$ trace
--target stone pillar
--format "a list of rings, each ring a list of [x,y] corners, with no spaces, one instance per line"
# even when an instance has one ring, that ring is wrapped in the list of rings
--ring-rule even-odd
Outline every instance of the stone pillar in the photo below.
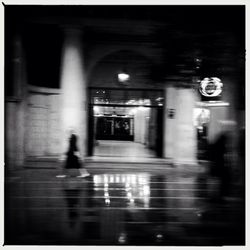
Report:
[[[196,131],[193,122],[193,111],[195,106],[196,96],[194,89],[184,88],[178,88],[176,94],[176,123],[175,127],[176,130],[173,136],[175,141],[174,153],[175,162],[184,163],[196,163],[197,148]]]
[[[70,28],[65,30],[65,37],[62,54],[61,77],[60,82],[61,92],[62,90],[61,99],[61,112],[62,138],[61,136],[62,144],[62,154],[66,152],[68,147],[68,139],[71,131],[73,130],[78,137],[78,147],[81,155],[83,158],[86,154],[87,144],[86,140],[87,132],[87,101],[85,71],[84,67],[82,43],[82,30]]]
[[[168,158],[173,159],[174,157],[176,139],[176,135],[177,131],[176,126],[176,101],[177,89],[172,86],[170,86],[165,89],[165,96],[164,117],[164,142],[163,147],[164,151],[163,154],[164,158]]]

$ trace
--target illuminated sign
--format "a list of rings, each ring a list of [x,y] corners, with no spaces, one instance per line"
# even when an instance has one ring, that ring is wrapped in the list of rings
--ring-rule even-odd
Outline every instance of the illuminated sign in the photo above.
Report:
[[[223,84],[219,78],[215,77],[211,77],[209,78],[205,78],[201,81],[199,90],[202,95],[206,97],[215,97],[219,96],[222,92],[222,90]]]

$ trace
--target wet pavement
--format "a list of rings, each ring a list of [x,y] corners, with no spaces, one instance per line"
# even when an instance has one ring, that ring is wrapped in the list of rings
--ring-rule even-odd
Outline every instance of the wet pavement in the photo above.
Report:
[[[76,177],[77,173],[73,171],[70,176],[63,178],[56,177],[61,173],[58,169],[26,169],[15,172],[5,178],[5,244],[10,245],[154,245],[179,246],[209,246],[232,245],[244,245],[245,211],[244,199],[240,198],[237,185],[232,187],[232,195],[222,200],[217,200],[218,182],[212,178],[206,178],[204,171],[193,171],[164,166],[155,168],[144,167],[138,163],[132,168],[119,166],[108,169],[99,164],[96,168],[89,166],[90,176],[83,178]]]

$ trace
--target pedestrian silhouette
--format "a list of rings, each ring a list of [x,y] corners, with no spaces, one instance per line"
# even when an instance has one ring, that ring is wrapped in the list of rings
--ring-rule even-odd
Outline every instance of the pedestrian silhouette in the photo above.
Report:
[[[229,139],[228,134],[225,132],[219,135],[217,139],[213,145],[211,145],[210,153],[211,165],[211,175],[219,179],[219,197],[220,199],[229,194],[230,180],[230,166],[229,166],[227,161],[226,160],[227,149],[228,139]]]
[[[70,176],[82,177],[86,177],[90,175],[86,169],[82,166],[84,164],[83,163],[80,159],[80,154],[77,145],[77,137],[73,132],[70,136],[69,141],[69,145],[68,150],[66,153],[66,161],[63,169],[66,173],[60,175],[58,175],[55,177],[62,178],[66,177],[66,174]]]
[[[67,155],[65,168],[68,169],[80,169],[79,154],[77,146],[77,136],[75,134],[71,134],[70,138],[69,139],[69,147],[68,151],[66,155]]]

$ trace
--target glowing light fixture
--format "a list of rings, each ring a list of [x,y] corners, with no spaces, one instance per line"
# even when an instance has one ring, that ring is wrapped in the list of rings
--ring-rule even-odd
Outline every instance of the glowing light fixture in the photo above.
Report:
[[[138,102],[139,105],[143,105],[144,103],[144,102],[141,98]]]
[[[116,183],[119,183],[120,181],[120,177],[118,176],[116,176]]]
[[[93,108],[95,113],[101,112],[100,111],[99,107],[95,106]]]
[[[129,111],[129,115],[135,115],[137,111],[137,108],[134,108]]]
[[[98,186],[98,185],[100,182],[99,176],[95,175],[94,176],[93,178],[94,182],[94,186]]]
[[[144,185],[143,188],[143,192],[145,196],[148,196],[150,193],[150,189],[148,185]]]
[[[108,199],[105,199],[105,203],[106,205],[110,205],[110,199],[106,198]]]
[[[105,174],[104,176],[104,182],[105,184],[108,183],[108,178]]]
[[[144,111],[148,109],[146,108],[148,107],[140,106],[136,109],[139,111]]]
[[[132,197],[132,193],[130,192],[128,192],[127,195],[128,198],[131,198]]]
[[[123,72],[118,74],[118,78],[119,82],[126,82],[130,79],[130,75],[126,73]]]
[[[131,183],[134,184],[136,184],[136,176],[134,175],[132,175]]]
[[[110,177],[110,183],[114,183],[114,176],[112,174]]]
[[[121,233],[118,239],[118,242],[122,244],[125,243],[126,243],[127,239],[127,237],[125,233]]]

